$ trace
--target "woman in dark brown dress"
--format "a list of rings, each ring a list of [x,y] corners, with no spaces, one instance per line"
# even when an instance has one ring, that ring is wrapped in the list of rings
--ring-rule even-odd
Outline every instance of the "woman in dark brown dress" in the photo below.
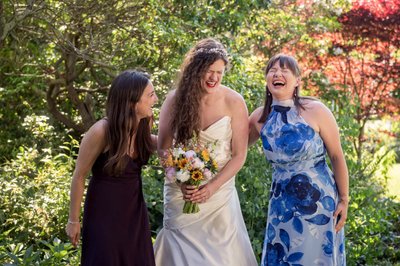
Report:
[[[100,266],[125,265],[151,266],[155,265],[149,226],[147,210],[142,191],[141,168],[148,160],[151,153],[156,148],[156,136],[151,135],[150,130],[152,111],[152,107],[158,99],[148,76],[140,72],[128,70],[122,73],[114,79],[108,95],[106,107],[106,117],[93,125],[82,139],[71,186],[70,198],[71,196],[69,219],[67,224],[66,231],[73,245],[77,247],[80,237],[80,207],[84,191],[85,178],[91,169],[92,174],[85,201],[82,230],[82,255],[81,262],[83,266],[92,265]]]

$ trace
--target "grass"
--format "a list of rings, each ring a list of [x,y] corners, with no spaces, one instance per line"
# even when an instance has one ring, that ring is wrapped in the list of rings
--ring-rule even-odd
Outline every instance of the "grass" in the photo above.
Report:
[[[398,164],[394,164],[389,171],[388,176],[389,176],[388,180],[387,189],[388,187],[387,195],[390,196],[395,196],[396,198],[396,200],[400,202],[400,163]]]

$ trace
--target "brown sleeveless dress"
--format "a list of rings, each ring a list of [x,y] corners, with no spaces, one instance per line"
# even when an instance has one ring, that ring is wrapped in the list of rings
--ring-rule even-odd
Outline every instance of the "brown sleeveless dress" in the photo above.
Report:
[[[130,159],[124,172],[121,176],[115,177],[109,176],[104,172],[103,168],[107,159],[107,153],[103,153],[98,157],[93,166],[92,171],[93,175],[90,181],[86,197],[84,209],[82,236],[82,253],[81,262],[83,266],[95,265],[98,266],[123,266],[155,266],[147,209],[142,191],[141,168],[143,164],[138,160]]]

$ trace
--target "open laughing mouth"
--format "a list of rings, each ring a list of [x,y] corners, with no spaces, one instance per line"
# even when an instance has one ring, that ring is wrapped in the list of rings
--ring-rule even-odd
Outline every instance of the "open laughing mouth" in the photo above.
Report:
[[[284,85],[285,87],[285,82],[284,81],[276,80],[278,81],[273,81],[273,83],[272,83],[274,87],[279,88],[283,87]]]
[[[212,81],[208,81],[206,82],[205,82],[207,86],[207,87],[212,88],[214,88],[217,84],[217,82]]]

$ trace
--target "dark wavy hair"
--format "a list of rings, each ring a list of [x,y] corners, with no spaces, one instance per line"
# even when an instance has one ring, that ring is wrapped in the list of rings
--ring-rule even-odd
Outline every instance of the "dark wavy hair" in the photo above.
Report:
[[[278,61],[281,68],[285,67],[289,69],[296,77],[301,77],[301,71],[299,66],[295,58],[289,55],[281,54],[277,54],[270,59],[265,70],[265,75],[267,75],[270,69],[274,66]],[[273,100],[272,95],[269,90],[266,84],[266,90],[265,103],[262,115],[258,121],[260,123],[264,123],[268,116],[271,111],[271,105]],[[304,104],[300,100],[305,98],[310,99],[314,99],[310,97],[302,97],[299,95],[300,91],[300,85],[295,88],[293,95],[294,103],[296,107],[305,110]]]
[[[229,62],[227,53],[223,45],[218,41],[212,38],[208,38],[199,41],[187,54],[181,68],[180,74],[178,78],[172,111],[171,128],[175,135],[177,143],[186,143],[186,141],[193,137],[194,133],[198,134],[200,130],[200,116],[199,111],[201,99],[207,91],[202,87],[201,80],[205,75],[209,67],[216,61],[221,59],[225,64],[226,69]]]
[[[106,105],[106,114],[107,124],[106,137],[108,148],[108,159],[105,166],[105,170],[112,175],[117,176],[123,172],[129,160],[127,152],[132,144],[134,133],[136,136],[133,143],[135,152],[139,160],[143,163],[147,162],[150,155],[153,151],[150,128],[151,118],[142,118],[137,126],[137,117],[135,112],[135,108],[149,82],[149,75],[135,70],[126,70],[117,76],[113,81],[108,94]]]

